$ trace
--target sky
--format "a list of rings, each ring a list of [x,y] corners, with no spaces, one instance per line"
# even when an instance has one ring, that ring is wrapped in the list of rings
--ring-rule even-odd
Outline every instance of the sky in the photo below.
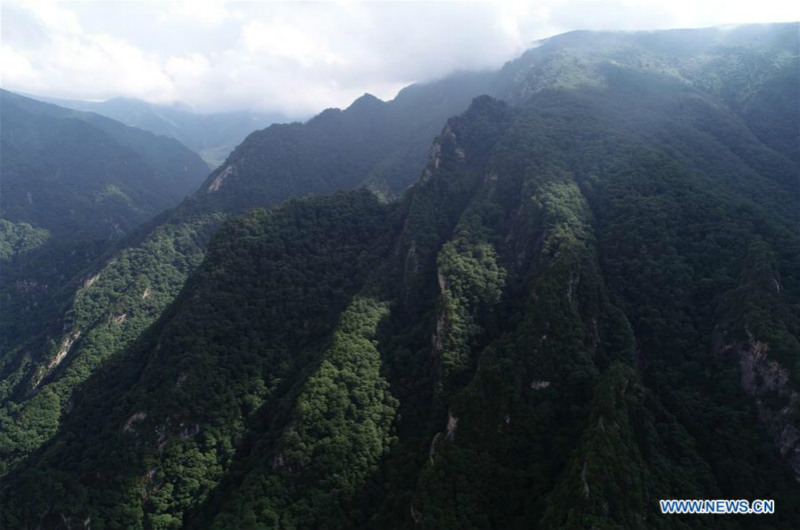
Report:
[[[386,101],[406,85],[440,78],[455,71],[495,69],[522,53],[537,40],[575,29],[604,30],[646,30],[800,20],[800,3],[787,0],[561,0],[473,2],[234,2],[195,0],[187,2],[64,2],[28,0],[21,2],[0,0],[0,87],[29,94],[72,99],[103,100],[119,96],[140,98],[155,103],[182,103],[202,112],[250,109],[305,117],[328,107],[344,107],[367,91]]]

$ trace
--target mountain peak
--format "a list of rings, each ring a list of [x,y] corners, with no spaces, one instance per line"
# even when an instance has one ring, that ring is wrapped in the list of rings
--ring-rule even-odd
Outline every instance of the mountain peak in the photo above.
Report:
[[[386,103],[370,93],[365,93],[355,100],[348,108],[348,110],[360,109],[365,108],[376,108],[385,104]]]

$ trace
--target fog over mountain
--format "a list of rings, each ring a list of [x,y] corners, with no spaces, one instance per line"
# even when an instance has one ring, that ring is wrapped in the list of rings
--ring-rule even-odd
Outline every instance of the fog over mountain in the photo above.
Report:
[[[559,0],[484,2],[381,2],[267,3],[200,0],[183,2],[4,2],[0,8],[3,40],[0,52],[3,88],[36,95],[72,99],[102,101],[120,96],[141,99],[153,103],[183,103],[200,112],[247,110],[308,117],[328,107],[344,107],[366,91],[386,101],[408,84],[436,79],[458,70],[496,69],[529,48],[536,40],[572,30],[644,30],[699,27],[727,24],[800,20],[798,6],[782,0],[751,2],[669,0]]]
[[[234,148],[253,131],[265,128],[273,123],[292,121],[288,116],[278,113],[265,113],[245,110],[241,111],[210,113],[199,113],[184,105],[153,104],[139,99],[119,97],[103,101],[70,100],[31,95],[30,97],[72,109],[93,112],[113,119],[127,125],[176,139],[197,153],[213,168],[221,164]]]

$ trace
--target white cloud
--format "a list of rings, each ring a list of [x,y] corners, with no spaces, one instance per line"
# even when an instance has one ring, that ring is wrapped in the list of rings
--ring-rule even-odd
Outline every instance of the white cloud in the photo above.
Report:
[[[313,34],[297,26],[283,23],[266,24],[259,21],[245,23],[242,29],[242,39],[245,49],[249,54],[257,56],[261,55],[268,60],[287,60],[307,68],[320,63],[337,64],[342,64],[347,62],[327,47],[325,43],[315,38]]]
[[[330,106],[344,106],[366,91],[388,99],[407,83],[441,77],[454,70],[495,68],[523,51],[538,39],[573,29],[651,29],[800,19],[800,7],[781,0],[750,2],[667,0],[541,0],[534,3],[520,0],[498,2],[366,3],[228,2],[203,0],[188,2],[3,2],[0,7],[2,15],[1,80],[4,88],[59,97],[99,99],[122,95],[158,102],[181,101],[204,111],[252,107],[306,115]]]
[[[81,33],[82,29],[77,17],[75,14],[59,5],[58,3],[39,0],[31,0],[25,4],[28,9],[34,13],[44,26],[57,31],[62,31],[74,33]]]
[[[171,81],[164,71],[159,57],[144,52],[136,46],[107,34],[89,34],[84,32],[76,16],[59,5],[51,3],[33,2],[24,4],[25,11],[20,16],[32,15],[45,36],[40,42],[3,42],[3,57],[2,70],[4,86],[12,89],[60,96],[94,99],[121,94],[156,100],[171,100]],[[24,6],[3,4],[3,34],[7,25],[14,25],[15,10]]]
[[[170,2],[165,4],[159,12],[157,20],[162,23],[172,19],[181,18],[207,26],[217,26],[230,18],[239,18],[239,14],[228,9],[225,1],[221,0],[183,0],[185,1]]]
[[[0,64],[2,64],[2,76],[23,82],[30,82],[35,79],[35,72],[30,62],[26,57],[19,53],[9,46],[2,45],[0,48]]]
[[[203,54],[195,53],[188,56],[181,57],[175,56],[169,57],[166,62],[165,69],[172,79],[200,79],[210,71],[210,66],[209,62]]]

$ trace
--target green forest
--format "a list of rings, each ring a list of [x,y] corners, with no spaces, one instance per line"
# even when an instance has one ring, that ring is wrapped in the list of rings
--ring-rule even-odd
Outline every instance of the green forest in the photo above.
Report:
[[[181,205],[142,225],[113,249],[103,248],[52,297],[52,305],[30,309],[48,328],[35,334],[25,322],[7,321],[0,372],[0,528],[221,529],[791,529],[800,526],[800,138],[799,27],[795,24],[716,30],[634,33],[574,32],[550,39],[489,76],[457,76],[433,87],[412,87],[391,103],[364,96],[344,111],[328,110],[307,123],[275,126],[253,134]],[[658,499],[775,499],[773,515],[662,515]],[[26,259],[57,234],[22,221],[0,223],[0,263]],[[446,116],[421,119],[448,89]]]

